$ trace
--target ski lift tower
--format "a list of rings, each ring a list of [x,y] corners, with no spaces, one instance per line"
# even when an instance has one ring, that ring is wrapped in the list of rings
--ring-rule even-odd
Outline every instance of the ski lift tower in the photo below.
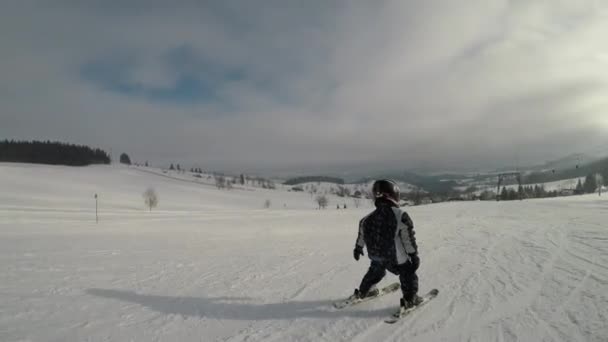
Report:
[[[523,200],[522,195],[519,191],[521,187],[522,183],[521,173],[519,172],[506,172],[504,173],[500,173],[498,176],[497,192],[496,196],[496,200],[500,202],[500,187],[504,180],[509,179],[516,179],[518,183],[519,187],[518,186],[518,195],[520,200]]]

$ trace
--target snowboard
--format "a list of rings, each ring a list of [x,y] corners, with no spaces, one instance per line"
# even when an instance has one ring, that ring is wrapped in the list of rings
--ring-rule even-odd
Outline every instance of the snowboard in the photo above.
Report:
[[[400,307],[398,311],[384,321],[389,324],[393,324],[399,321],[399,320],[418,308],[424,305],[437,296],[439,292],[438,289],[433,289],[426,294],[422,296],[423,301],[419,304],[411,308],[407,309]]]
[[[396,291],[400,289],[400,283],[393,283],[380,289],[378,294],[374,296],[366,297],[361,299],[352,295],[345,299],[340,301],[334,302],[333,306],[337,309],[341,309],[361,303],[366,302]]]

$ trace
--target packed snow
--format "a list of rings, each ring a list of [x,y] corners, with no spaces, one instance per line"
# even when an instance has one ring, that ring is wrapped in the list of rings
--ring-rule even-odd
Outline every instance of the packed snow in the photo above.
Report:
[[[419,273],[421,293],[438,287],[439,296],[397,324],[389,326],[382,321],[398,306],[399,293],[342,310],[332,309],[332,302],[350,295],[369,265],[366,260],[356,262],[351,258],[359,219],[372,208],[367,200],[360,209],[335,210],[336,197],[331,198],[328,210],[318,210],[310,194],[260,189],[218,190],[213,186],[180,180],[127,167],[101,166],[79,168],[0,163],[0,341],[524,341],[607,341],[608,333],[608,199],[595,195],[527,201],[446,203],[407,208],[415,222],[422,263]],[[141,194],[151,186],[158,194],[161,202],[150,212],[145,206]],[[95,222],[95,192],[99,197],[99,224]],[[389,274],[382,285],[398,280]],[[265,210],[264,201],[270,200],[273,204]]]

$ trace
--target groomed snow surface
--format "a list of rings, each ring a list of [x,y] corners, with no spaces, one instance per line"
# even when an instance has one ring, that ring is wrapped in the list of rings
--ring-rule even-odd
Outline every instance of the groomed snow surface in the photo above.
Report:
[[[327,210],[318,211],[309,194],[267,190],[218,190],[212,187],[163,177],[131,168],[112,166],[77,168],[0,163],[0,341],[510,341],[608,341],[608,197],[590,196],[508,202],[477,202],[449,203],[409,208],[415,222],[422,263],[419,272],[421,293],[436,287],[441,291],[437,298],[394,326],[382,322],[398,306],[398,293],[340,311],[331,308],[332,301],[350,295],[368,266],[367,260],[356,262],[351,257],[359,219],[371,209],[367,208],[336,210],[334,197]],[[152,185],[160,197],[159,207],[150,212],[146,211],[141,194]],[[99,193],[100,223],[95,223],[93,193]],[[265,199],[273,201],[271,209],[262,209]],[[382,284],[398,280],[389,274]]]

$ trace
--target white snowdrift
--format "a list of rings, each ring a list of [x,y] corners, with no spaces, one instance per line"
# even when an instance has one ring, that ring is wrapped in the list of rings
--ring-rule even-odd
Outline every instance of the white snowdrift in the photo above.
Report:
[[[331,310],[331,301],[350,294],[367,268],[366,261],[355,262],[351,256],[359,218],[370,209],[316,210],[309,194],[264,190],[219,191],[212,187],[174,180],[123,167],[97,167],[75,168],[10,164],[0,164],[0,341],[430,341],[606,341],[608,337],[608,222],[608,201],[596,195],[533,201],[448,203],[409,209],[416,224],[422,262],[419,272],[421,292],[437,286],[441,292],[437,299],[393,327],[381,322],[398,304],[398,294],[340,311]],[[161,199],[158,209],[147,213],[140,194],[149,186],[155,187]],[[100,195],[101,222],[95,225],[93,193]],[[270,210],[261,209],[266,198],[274,202]],[[394,282],[397,277],[390,275],[382,283]]]

